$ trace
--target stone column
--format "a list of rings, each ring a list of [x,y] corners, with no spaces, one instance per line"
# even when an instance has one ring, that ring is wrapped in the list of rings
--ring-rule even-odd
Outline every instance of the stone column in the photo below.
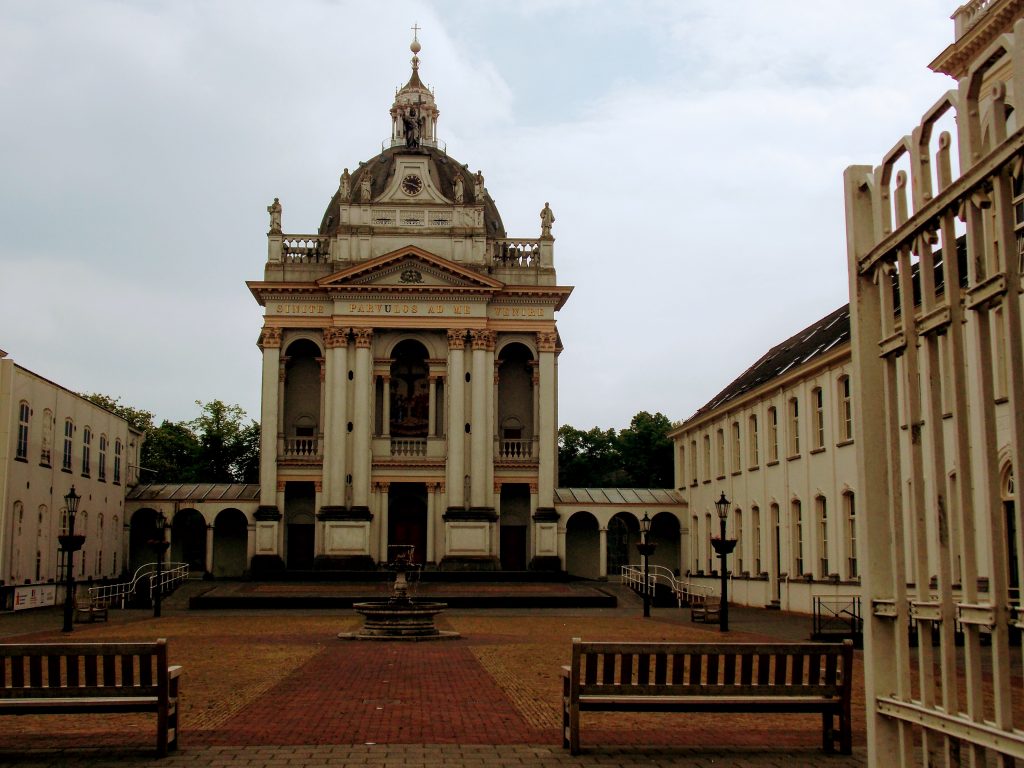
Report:
[[[539,428],[540,397],[539,376],[539,361],[532,361],[529,363],[531,371],[532,422],[530,436],[532,445],[536,446],[538,442]],[[534,452],[531,457],[536,458],[540,453]]]
[[[323,492],[325,507],[341,507],[345,505],[344,493],[346,468],[348,380],[347,371],[348,336],[349,328],[329,328],[324,331],[325,345],[327,349],[326,408],[324,434]]]
[[[205,569],[206,573],[212,575],[214,566],[214,525],[209,523],[206,527],[206,540]]]
[[[391,418],[390,411],[391,407],[390,386],[390,375],[386,374],[381,376],[382,380],[382,435],[385,437],[390,437],[390,422]]]
[[[384,482],[374,485],[378,490],[377,498],[378,508],[378,513],[377,517],[379,532],[379,562],[388,563],[388,558],[389,494],[389,483]]]
[[[538,451],[539,455],[538,478],[538,507],[543,510],[554,510],[554,488],[556,469],[556,456],[557,442],[555,364],[557,332],[551,331],[537,334],[539,354],[539,383],[540,387],[538,435],[539,439]]]
[[[372,364],[371,349],[373,338],[373,328],[355,328],[354,332],[356,349],[355,356],[353,432],[353,509],[367,511],[369,506],[372,461],[371,432],[371,402]]]
[[[599,578],[607,579],[607,526],[599,527]]]
[[[448,507],[462,509],[464,501],[463,481],[465,462],[464,458],[465,424],[465,407],[464,392],[465,376],[464,363],[465,331],[461,329],[449,329],[448,334],[449,353],[448,358],[447,393],[448,398],[447,419],[447,451],[448,457],[447,464],[446,483],[448,491]]]
[[[434,375],[429,375],[428,380],[428,438],[436,436],[436,399],[437,381],[438,377]]]
[[[489,453],[486,447],[490,444],[488,394],[492,386],[493,376],[493,365],[488,369],[487,362],[488,346],[493,350],[494,340],[494,333],[483,329],[473,331],[472,348],[472,360],[471,431],[470,435],[471,457],[469,468],[471,479],[470,505],[474,508],[486,508],[490,506],[487,501],[487,468]]]
[[[435,536],[436,528],[435,521],[436,499],[438,483],[426,483],[427,497],[427,536],[426,534],[427,548],[425,554],[425,562],[429,563],[436,562],[435,551]]]
[[[281,344],[281,329],[264,327],[258,342],[263,354],[261,406],[260,479],[260,506],[276,506],[277,437],[278,433],[280,348]]]

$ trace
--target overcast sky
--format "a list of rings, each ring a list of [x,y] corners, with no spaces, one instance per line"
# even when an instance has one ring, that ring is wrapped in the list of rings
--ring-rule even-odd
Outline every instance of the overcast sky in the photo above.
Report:
[[[640,409],[685,419],[772,346],[847,302],[842,172],[850,163],[876,164],[953,82],[926,67],[952,40],[954,0],[650,0],[388,1],[138,0],[0,0],[0,346],[18,363],[75,391],[100,391],[174,421],[196,416],[195,399],[235,402],[259,419],[261,311],[243,281],[262,278],[266,256],[267,204],[281,198],[285,233],[314,233],[343,170],[377,154],[389,132],[393,91],[408,80],[412,24],[420,24],[421,77],[434,88],[441,113],[437,130],[452,157],[482,171],[510,236],[536,237],[544,201],[554,209],[558,282],[576,287],[557,321],[565,349],[559,360],[560,421],[581,428],[623,428]]]

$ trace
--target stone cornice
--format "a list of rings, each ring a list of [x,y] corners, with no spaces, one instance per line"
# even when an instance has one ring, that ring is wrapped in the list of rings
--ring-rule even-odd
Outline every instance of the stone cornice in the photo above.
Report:
[[[983,12],[977,22],[941,53],[929,64],[929,68],[935,72],[949,75],[960,80],[964,76],[977,55],[991,44],[1002,34],[1012,32],[1014,22],[1024,11],[1024,0],[998,0]]]

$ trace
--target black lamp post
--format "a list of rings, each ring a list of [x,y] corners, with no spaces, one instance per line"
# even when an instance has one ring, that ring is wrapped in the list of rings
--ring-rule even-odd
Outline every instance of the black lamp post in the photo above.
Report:
[[[162,513],[157,513],[155,521],[158,538],[153,539],[148,542],[156,551],[157,556],[156,569],[156,587],[153,599],[153,616],[157,618],[161,617],[161,603],[163,587],[162,583],[164,558],[169,546],[165,533],[167,527],[165,518]]]
[[[711,542],[715,552],[719,555],[721,562],[720,566],[721,584],[720,632],[729,631],[728,620],[728,588],[726,558],[734,549],[737,543],[737,539],[726,539],[726,522],[731,503],[726,497],[723,490],[719,499],[715,503],[717,513],[720,520],[720,537],[716,539],[712,537]]]
[[[65,567],[65,599],[62,631],[68,633],[73,632],[74,594],[74,580],[73,565],[74,553],[82,548],[86,536],[75,534],[75,519],[79,502],[81,498],[75,491],[73,484],[71,488],[64,498],[68,516],[68,526],[67,533],[59,536],[60,549],[64,553]]]
[[[641,538],[641,542],[637,544],[638,552],[643,556],[644,570],[644,576],[642,593],[643,595],[643,617],[650,617],[650,607],[651,597],[649,593],[649,556],[653,554],[656,544],[648,542],[648,536],[651,526],[651,520],[646,511],[644,517],[640,520]]]

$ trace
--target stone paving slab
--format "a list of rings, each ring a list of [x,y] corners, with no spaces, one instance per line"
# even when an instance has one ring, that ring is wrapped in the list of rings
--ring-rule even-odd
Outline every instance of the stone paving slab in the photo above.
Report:
[[[439,618],[439,627],[462,632],[462,639],[439,644],[357,643],[336,640],[336,632],[357,629],[360,621],[348,611],[187,612],[170,600],[163,619],[154,619],[146,612],[115,612],[109,624],[77,625],[71,639],[59,633],[58,613],[0,617],[0,634],[21,641],[105,641],[168,638],[171,661],[185,666],[181,705],[182,751],[160,765],[234,766],[249,765],[457,766],[548,765],[556,766],[723,765],[749,766],[864,765],[863,749],[851,758],[827,756],[819,750],[820,718],[812,715],[670,715],[589,713],[584,717],[583,756],[571,757],[560,746],[560,666],[567,662],[570,639],[712,641],[720,637],[715,627],[690,624],[686,611],[661,609],[650,620],[640,617],[640,602],[625,592],[617,609],[561,611],[450,611]],[[0,765],[150,765],[156,726],[152,715],[0,717]],[[763,630],[784,627],[785,617],[774,616],[762,627],[739,611],[734,641],[773,639],[778,633]],[[854,743],[864,745],[862,684],[858,675]]]

